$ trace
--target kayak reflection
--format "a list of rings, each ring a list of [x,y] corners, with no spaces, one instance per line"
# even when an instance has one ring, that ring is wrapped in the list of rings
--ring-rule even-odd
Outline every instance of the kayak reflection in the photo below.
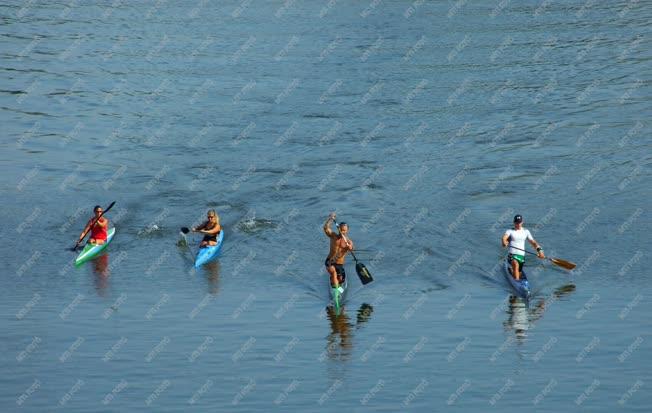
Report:
[[[107,295],[107,291],[109,286],[110,269],[109,262],[109,255],[110,254],[106,253],[92,261],[93,265],[94,280],[95,284],[95,288],[99,296],[103,297]]]
[[[203,269],[206,274],[206,278],[208,290],[208,293],[212,295],[217,295],[219,291],[220,267],[220,261],[213,261],[203,265]]]
[[[373,307],[369,304],[363,303],[357,311],[355,324],[352,323],[343,306],[338,312],[333,306],[326,307],[327,316],[330,322],[331,331],[327,338],[326,354],[330,360],[346,361],[349,360],[352,354],[353,342],[353,336],[351,328],[357,329],[361,327],[370,320],[373,313]]]
[[[575,291],[575,286],[572,284],[568,284],[554,290],[550,296],[533,301],[532,299],[528,301],[514,295],[509,296],[507,309],[508,319],[502,324],[506,330],[513,330],[518,342],[523,342],[527,337],[527,333],[530,329],[534,328],[534,324],[544,315],[547,306],[555,302],[561,298]]]
[[[192,268],[187,271],[187,274],[193,276],[206,276],[208,294],[217,295],[219,291],[219,284],[221,267],[219,260],[214,260],[204,264],[198,268],[193,266]],[[177,244],[179,255],[184,261],[190,264],[194,263],[193,253],[187,243],[182,240],[180,240]]]
[[[534,326],[531,325],[541,316],[531,319],[527,301],[520,297],[511,294],[508,301],[509,303],[507,310],[508,318],[503,324],[506,330],[513,330],[518,341],[522,341],[527,337],[527,333],[530,328]],[[534,307],[538,306],[544,300],[540,300]]]
[[[351,333],[350,329],[352,325],[346,312],[343,306],[338,312],[333,306],[329,306],[326,308],[328,318],[330,322],[331,331],[327,338],[327,344],[326,351],[329,359],[344,361],[349,360],[352,353],[352,346]]]

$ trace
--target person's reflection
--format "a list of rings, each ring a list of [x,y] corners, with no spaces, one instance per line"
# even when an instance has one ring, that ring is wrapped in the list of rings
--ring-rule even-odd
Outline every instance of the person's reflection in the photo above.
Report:
[[[345,311],[344,307],[340,308],[339,314],[333,306],[328,306],[326,309],[328,318],[330,322],[331,332],[327,337],[327,348],[326,350],[329,358],[333,360],[340,360],[344,361],[350,358],[352,351],[352,344],[349,318]]]
[[[93,265],[95,288],[98,293],[98,295],[103,297],[107,295],[107,289],[108,291],[110,273],[109,264],[109,255],[110,254],[106,253],[92,261]]]
[[[208,293],[212,295],[216,295],[219,291],[219,282],[220,268],[220,264],[218,260],[202,265],[207,274],[206,278],[208,285]]]
[[[332,305],[326,308],[328,318],[330,322],[331,331],[327,338],[327,345],[326,349],[329,359],[338,360],[344,361],[350,359],[353,345],[351,328],[353,325],[345,311],[345,306],[340,309],[339,314]],[[373,307],[369,304],[363,303],[357,311],[355,327],[357,329],[361,327],[370,320],[373,313]]]
[[[513,330],[518,342],[523,342],[527,337],[527,331],[534,327],[534,323],[540,319],[545,314],[546,306],[575,291],[575,286],[572,284],[568,284],[554,290],[547,300],[544,297],[534,301],[527,302],[520,298],[513,295],[509,296],[509,304],[507,310],[508,318],[503,324],[506,330]]]
[[[506,330],[514,330],[517,340],[520,342],[524,341],[527,336],[527,332],[530,327],[530,322],[528,314],[527,302],[520,298],[510,294],[508,309],[507,307],[508,319],[503,324]]]

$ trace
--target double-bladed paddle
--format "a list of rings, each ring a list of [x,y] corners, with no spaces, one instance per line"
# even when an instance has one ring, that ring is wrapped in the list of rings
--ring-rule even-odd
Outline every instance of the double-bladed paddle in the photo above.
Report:
[[[114,200],[108,207],[104,209],[102,213],[97,217],[84,233],[82,237],[81,238],[82,241],[88,233],[104,214],[105,214],[113,207],[116,202]],[[71,250],[76,251],[81,241],[78,241],[75,245]]]
[[[573,270],[576,266],[577,265],[573,263],[562,259],[546,257],[546,259],[559,266],[568,270]],[[539,255],[535,253],[530,251],[528,251],[511,245],[508,247],[520,250],[533,255]]]

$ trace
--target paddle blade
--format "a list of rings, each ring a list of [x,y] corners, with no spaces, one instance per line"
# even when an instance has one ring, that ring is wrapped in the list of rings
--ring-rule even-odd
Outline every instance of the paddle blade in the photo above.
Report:
[[[373,281],[373,279],[370,273],[366,267],[363,263],[357,262],[356,265],[356,271],[359,277],[362,284],[365,285]]]
[[[181,227],[181,229],[180,229],[183,234],[188,234],[190,232],[189,228],[185,227]]]
[[[550,261],[559,266],[568,270],[573,270],[576,266],[577,265],[573,263],[562,259],[554,258],[550,258]]]

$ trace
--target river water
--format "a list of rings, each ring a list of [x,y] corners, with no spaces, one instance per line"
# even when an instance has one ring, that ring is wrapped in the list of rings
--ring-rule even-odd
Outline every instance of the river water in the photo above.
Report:
[[[650,231],[651,95],[650,2],[641,1],[374,1],[346,2],[309,0],[244,2],[3,2],[0,38],[1,204],[0,347],[0,405],[3,411],[366,411],[616,411],[647,412],[652,404]],[[512,296],[502,273],[500,237],[517,212],[549,255],[578,263],[573,273],[531,258],[526,262],[535,295],[528,304]],[[331,210],[350,225],[350,234],[376,281],[362,287],[350,259],[347,265],[350,288],[342,315],[331,311],[323,262],[329,245],[320,228]],[[117,203],[107,215],[118,231],[105,256],[76,268],[71,247],[96,204],[105,205]],[[189,236],[189,248],[180,243],[179,227],[197,223],[211,207],[219,212],[226,235],[221,259],[194,272],[191,259],[199,239]]]

